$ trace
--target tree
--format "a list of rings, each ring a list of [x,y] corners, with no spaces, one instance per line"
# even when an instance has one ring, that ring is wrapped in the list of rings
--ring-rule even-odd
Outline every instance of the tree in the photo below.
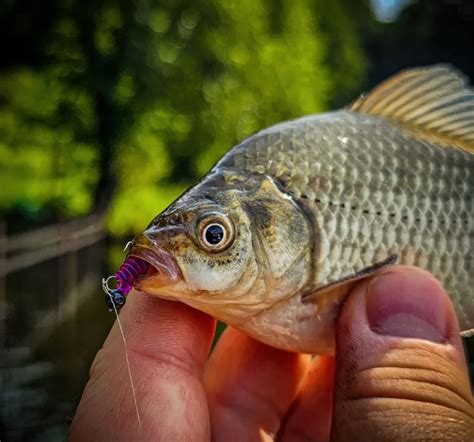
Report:
[[[9,25],[9,31],[18,44],[42,34],[24,57],[11,50],[0,68],[0,112],[9,117],[0,122],[0,156],[7,166],[8,191],[0,197],[0,204],[4,211],[21,204],[34,210],[50,206],[55,213],[76,215],[90,211],[103,211],[112,203],[108,220],[113,232],[121,234],[140,228],[186,187],[206,171],[227,149],[256,130],[282,120],[321,111],[355,92],[364,72],[364,59],[355,30],[342,0],[331,2],[304,0],[198,0],[194,1],[108,0],[102,2],[49,0],[42,10],[35,9],[38,23],[26,8],[22,13],[26,25],[22,32]],[[20,4],[14,1],[8,14],[19,14]],[[30,1],[26,6],[36,8]]]

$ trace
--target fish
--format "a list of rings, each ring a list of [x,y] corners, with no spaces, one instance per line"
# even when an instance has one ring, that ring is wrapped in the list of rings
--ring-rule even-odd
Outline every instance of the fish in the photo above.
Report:
[[[128,258],[146,263],[142,270],[117,280],[153,296],[183,302],[214,317],[268,345],[290,351],[315,354],[333,354],[335,350],[335,326],[342,303],[356,281],[367,278],[396,263],[418,266],[429,271],[443,284],[453,303],[464,335],[474,333],[474,243],[474,92],[464,75],[448,64],[403,70],[342,109],[283,122],[262,130],[246,139],[226,153],[206,175],[151,221],[146,230],[135,238],[128,248]]]

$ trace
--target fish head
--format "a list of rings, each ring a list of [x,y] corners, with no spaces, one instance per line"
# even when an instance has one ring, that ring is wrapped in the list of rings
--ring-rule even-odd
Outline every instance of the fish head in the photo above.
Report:
[[[254,179],[205,181],[189,191],[153,220],[145,231],[135,239],[130,254],[150,263],[150,271],[135,281],[135,288],[149,294],[168,299],[179,300],[208,313],[230,324],[236,324],[269,308],[280,300],[298,291],[308,279],[310,270],[310,228],[305,216],[290,198],[268,177],[259,177]]]

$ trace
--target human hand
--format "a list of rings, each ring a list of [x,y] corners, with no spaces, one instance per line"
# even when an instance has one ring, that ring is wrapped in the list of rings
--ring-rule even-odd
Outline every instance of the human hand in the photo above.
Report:
[[[71,441],[252,441],[338,441],[445,440],[474,441],[474,408],[457,321],[449,299],[438,283],[424,271],[397,266],[370,280],[363,281],[352,291],[342,309],[337,328],[337,356],[312,358],[307,355],[286,352],[268,347],[231,328],[226,330],[208,359],[215,324],[211,318],[180,303],[169,302],[143,295],[131,296],[121,315],[128,344],[128,350],[142,423],[139,428],[129,381],[123,345],[116,323],[94,362],[91,375],[71,427]]]

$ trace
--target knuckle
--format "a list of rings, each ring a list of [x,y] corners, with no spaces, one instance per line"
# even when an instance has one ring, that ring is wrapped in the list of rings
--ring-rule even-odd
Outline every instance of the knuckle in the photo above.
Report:
[[[400,347],[392,348],[376,361],[367,361],[361,364],[353,365],[338,374],[335,407],[335,422],[343,420],[344,426],[359,431],[363,428],[376,440],[414,440],[423,439],[474,440],[474,404],[467,375],[462,365],[458,364],[446,346],[404,342]],[[336,440],[348,440],[340,434]]]
[[[130,354],[141,360],[144,360],[151,364],[151,366],[164,368],[167,371],[171,371],[175,374],[180,373],[194,377],[199,377],[201,370],[198,363],[195,359],[194,354],[185,347],[179,349],[172,349],[176,351],[167,351],[163,350],[158,353],[147,351],[147,349],[137,348],[132,348],[129,349]]]
[[[399,398],[370,397],[351,400],[338,404],[333,425],[333,440],[341,441],[350,440],[357,440],[361,441],[376,440],[380,442],[398,440],[410,441],[419,440],[443,440],[472,441],[474,437],[474,421],[470,415],[440,405]]]

